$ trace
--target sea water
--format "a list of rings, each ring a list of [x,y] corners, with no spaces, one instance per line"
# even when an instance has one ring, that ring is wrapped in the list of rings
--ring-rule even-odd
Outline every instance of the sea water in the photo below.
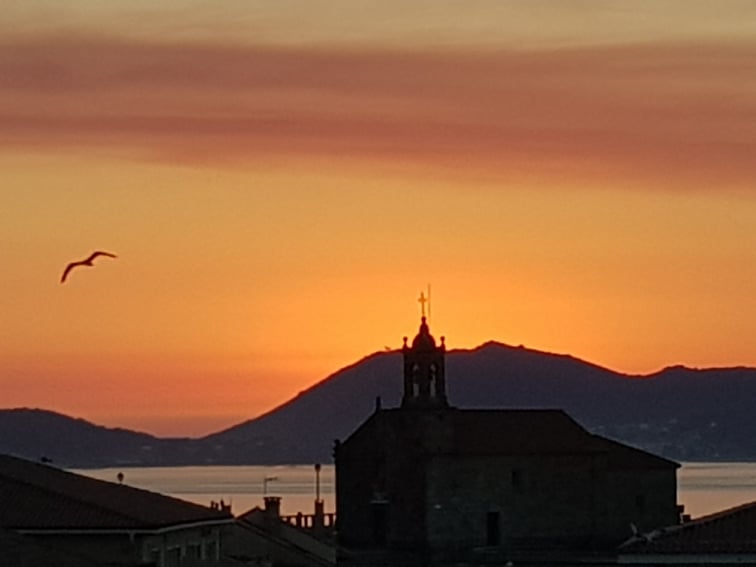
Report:
[[[282,514],[313,513],[316,491],[325,503],[325,512],[335,512],[334,483],[334,465],[323,465],[318,473],[311,465],[292,465],[288,466],[212,466],[112,468],[77,470],[73,472],[118,483],[118,472],[122,473],[124,484],[165,494],[203,505],[221,501],[232,506],[232,512],[238,515],[256,506],[263,507],[263,496],[280,496]],[[695,518],[748,502],[756,501],[756,463],[684,463],[678,473],[678,503],[685,505],[685,513]]]
[[[87,469],[74,470],[73,472],[103,480],[118,482],[118,474],[123,473],[123,483],[135,487],[161,493],[192,502],[208,506],[214,501],[232,505],[232,512],[237,515],[245,512],[256,506],[263,507],[263,496],[281,496],[281,513],[285,515],[298,513],[313,514],[319,479],[319,494],[324,503],[326,513],[335,512],[334,465],[323,465],[318,473],[313,465],[287,465],[283,466],[197,466],[175,467],[142,467]]]

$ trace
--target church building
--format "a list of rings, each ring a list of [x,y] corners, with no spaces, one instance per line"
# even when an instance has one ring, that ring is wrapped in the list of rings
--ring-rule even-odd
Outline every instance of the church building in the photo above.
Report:
[[[508,556],[516,550],[611,550],[637,532],[679,523],[676,489],[677,463],[588,432],[562,410],[458,409],[448,403],[446,389],[444,338],[437,344],[423,315],[419,331],[410,344],[404,338],[403,355],[404,391],[400,408],[386,409],[380,407],[344,441],[335,445],[337,530],[340,544],[345,550],[412,552],[450,558],[485,552]]]

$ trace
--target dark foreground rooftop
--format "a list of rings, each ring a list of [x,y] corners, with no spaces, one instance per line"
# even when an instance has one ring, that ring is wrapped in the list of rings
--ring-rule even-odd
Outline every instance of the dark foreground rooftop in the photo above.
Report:
[[[639,534],[624,544],[621,549],[621,554],[638,556],[657,555],[751,555],[756,557],[756,502],[751,502],[692,520],[682,524],[656,530],[646,534]]]
[[[0,528],[16,530],[153,530],[187,524],[229,521],[232,517],[230,512],[209,508],[160,494],[124,485],[98,480],[72,473],[50,466],[6,455],[0,455]]]

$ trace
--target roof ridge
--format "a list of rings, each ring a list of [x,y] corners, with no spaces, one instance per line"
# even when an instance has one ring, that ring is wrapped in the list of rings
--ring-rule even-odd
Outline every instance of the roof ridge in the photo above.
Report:
[[[756,501],[751,501],[705,515],[701,516],[683,524],[683,526],[699,525],[713,522],[719,520],[728,518],[734,515],[738,515],[751,509],[756,507]]]
[[[139,519],[96,501],[81,498],[66,491],[58,491],[50,487],[27,481],[14,477],[10,477],[13,482],[30,487],[44,493],[53,495],[57,498],[84,505],[98,510],[103,511],[123,519],[138,523],[144,523]],[[9,477],[0,473],[0,476]]]
[[[47,499],[59,499],[95,516],[100,516],[112,523],[148,527],[158,527],[202,520],[219,519],[226,516],[206,506],[142,488],[116,483],[7,455],[0,455],[0,478],[6,479],[20,491],[27,490]]]

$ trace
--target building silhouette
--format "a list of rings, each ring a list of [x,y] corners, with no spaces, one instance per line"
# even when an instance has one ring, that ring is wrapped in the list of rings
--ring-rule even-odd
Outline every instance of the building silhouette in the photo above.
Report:
[[[140,565],[167,567],[182,565],[222,565],[224,533],[229,530],[234,520],[229,508],[209,508],[157,493],[119,484],[99,480],[8,455],[0,455],[0,565],[45,567],[51,565],[130,567]]]
[[[478,556],[510,558],[536,550],[577,551],[613,550],[635,532],[678,523],[680,513],[676,500],[677,463],[590,433],[561,410],[459,409],[450,405],[446,395],[444,339],[437,343],[424,316],[416,337],[403,346],[404,390],[400,408],[384,409],[377,403],[375,412],[344,441],[335,445],[335,458],[338,535],[340,545],[348,552],[390,553],[396,557],[416,555],[447,561]]]

